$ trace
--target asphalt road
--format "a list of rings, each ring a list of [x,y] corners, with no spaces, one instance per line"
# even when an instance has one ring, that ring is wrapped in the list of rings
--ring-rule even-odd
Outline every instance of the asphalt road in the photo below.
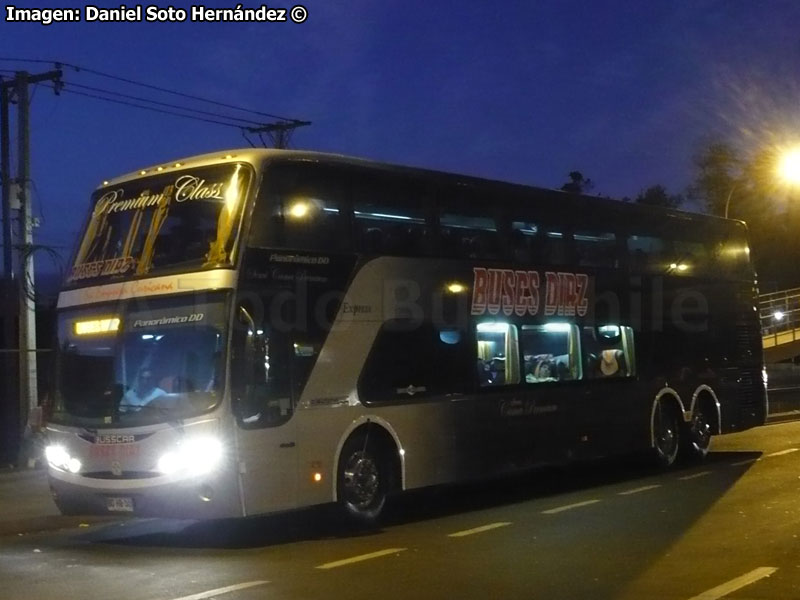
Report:
[[[309,599],[540,598],[633,599],[800,598],[800,422],[791,422],[715,439],[707,463],[661,474],[630,462],[613,461],[542,470],[509,480],[414,493],[395,501],[388,521],[381,530],[353,532],[341,526],[325,509],[273,517],[208,524],[159,520],[114,522],[57,517],[39,495],[46,492],[40,474],[23,475],[16,483],[0,474],[0,599],[30,599],[235,600],[304,598]]]

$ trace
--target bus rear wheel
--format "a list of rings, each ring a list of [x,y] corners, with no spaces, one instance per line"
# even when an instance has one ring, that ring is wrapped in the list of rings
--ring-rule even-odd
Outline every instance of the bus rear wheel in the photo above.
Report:
[[[338,500],[346,516],[356,524],[369,525],[376,523],[384,508],[389,490],[389,469],[383,453],[378,445],[370,441],[366,435],[359,435],[347,441],[342,450],[339,463],[338,476]]]
[[[681,444],[681,425],[679,412],[673,403],[658,400],[653,417],[653,446],[655,458],[658,465],[664,468],[672,467],[676,462]]]
[[[682,454],[684,459],[688,461],[702,461],[708,453],[712,434],[712,423],[709,415],[703,402],[699,402],[695,408],[690,422],[685,426],[682,438]]]

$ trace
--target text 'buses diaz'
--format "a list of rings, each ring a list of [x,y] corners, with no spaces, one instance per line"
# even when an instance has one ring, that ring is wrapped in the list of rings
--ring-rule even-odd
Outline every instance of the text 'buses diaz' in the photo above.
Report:
[[[191,158],[146,169],[106,183],[92,195],[91,211],[58,302],[57,393],[47,429],[50,482],[60,509],[72,513],[124,513],[204,518],[249,515],[335,501],[358,519],[375,519],[390,492],[489,476],[553,461],[647,450],[663,465],[706,454],[711,436],[763,424],[767,407],[753,276],[745,227],[738,222],[565,193],[313,153],[245,150]]]

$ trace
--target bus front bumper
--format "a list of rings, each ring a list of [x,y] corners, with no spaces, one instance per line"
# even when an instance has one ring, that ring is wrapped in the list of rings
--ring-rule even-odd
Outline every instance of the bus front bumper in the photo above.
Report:
[[[77,515],[107,515],[193,519],[217,519],[243,516],[237,476],[229,474],[222,474],[212,477],[178,479],[160,478],[106,480],[77,476],[50,468],[48,475],[50,489],[54,500],[62,514]]]

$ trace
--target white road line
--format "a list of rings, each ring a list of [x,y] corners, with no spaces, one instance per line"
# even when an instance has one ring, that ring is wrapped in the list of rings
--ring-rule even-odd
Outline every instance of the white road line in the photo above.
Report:
[[[465,530],[459,531],[454,533],[448,534],[448,537],[462,537],[470,535],[484,532],[492,530],[498,528],[507,526],[511,524],[511,522],[497,522]]]
[[[766,457],[775,457],[784,455],[792,453],[798,451],[798,448],[790,448],[780,451],[771,453],[766,455]]]
[[[191,595],[173,599],[174,600],[201,600],[218,596],[240,590],[267,584],[270,581],[264,581],[260,580],[256,581],[246,582],[225,587],[211,590]]]
[[[401,552],[406,550],[406,548],[392,548],[356,556],[344,559],[323,564],[316,567],[318,569],[331,569],[380,557]]]
[[[701,477],[707,475],[711,473],[711,471],[702,471],[697,473],[677,478],[680,480],[684,481],[693,479]]]
[[[741,466],[757,462],[761,460],[760,456],[759,458],[753,458],[731,463],[731,466]]]
[[[599,498],[562,506],[542,511],[542,514],[554,514],[589,505],[597,503],[601,501]]]
[[[661,484],[652,484],[654,485],[649,485],[631,489],[618,493],[618,495],[624,496],[631,495],[658,488],[661,487]]]
[[[689,600],[716,600],[753,583],[774,573],[778,569],[773,567],[760,567],[747,573],[691,598]]]

